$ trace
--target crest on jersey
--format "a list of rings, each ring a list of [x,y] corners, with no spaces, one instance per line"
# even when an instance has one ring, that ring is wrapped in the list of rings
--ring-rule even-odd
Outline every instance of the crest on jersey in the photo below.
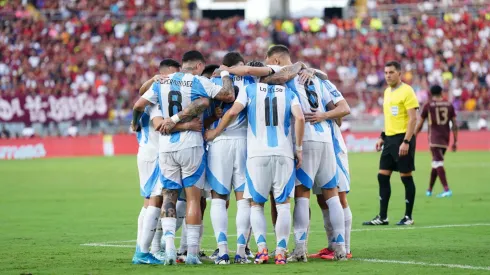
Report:
[[[399,107],[397,106],[391,106],[391,112],[393,116],[397,116],[399,112]]]
[[[340,97],[340,93],[336,90],[332,90],[334,91],[330,91],[331,95],[334,97]]]

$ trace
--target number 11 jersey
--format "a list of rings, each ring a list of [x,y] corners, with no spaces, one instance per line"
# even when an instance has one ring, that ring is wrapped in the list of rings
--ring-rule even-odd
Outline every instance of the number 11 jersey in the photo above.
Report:
[[[169,75],[169,77],[161,82],[155,82],[145,93],[142,97],[152,103],[158,105],[164,118],[168,118],[178,113],[190,105],[192,101],[202,97],[207,97],[214,98],[220,91],[222,87],[213,83],[206,78],[186,73],[179,72]],[[170,135],[160,135],[159,142],[159,152],[172,152],[199,146],[203,146],[203,138],[201,132],[191,131],[174,132]]]
[[[288,157],[294,160],[292,138],[292,129],[291,125],[292,113],[291,108],[299,103],[297,96],[289,89],[283,86],[277,85],[269,85],[262,83],[255,83],[247,86],[239,91],[236,101],[247,108],[248,127],[247,134],[247,158],[276,155]]]

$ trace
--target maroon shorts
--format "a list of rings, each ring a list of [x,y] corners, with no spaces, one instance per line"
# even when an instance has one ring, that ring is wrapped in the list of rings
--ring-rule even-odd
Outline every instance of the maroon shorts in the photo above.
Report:
[[[431,152],[432,156],[432,160],[435,161],[444,161],[444,157],[446,150],[446,148],[436,147],[430,147]]]

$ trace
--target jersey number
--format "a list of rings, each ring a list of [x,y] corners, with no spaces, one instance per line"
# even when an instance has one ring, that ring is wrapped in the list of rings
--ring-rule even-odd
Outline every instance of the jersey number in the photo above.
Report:
[[[170,91],[168,95],[168,109],[169,115],[170,117],[181,111],[182,111],[182,93],[181,95],[180,91]]]
[[[271,103],[270,97],[266,97],[264,102],[265,106],[265,122],[266,126],[278,126],[278,120],[277,101],[277,97],[273,97],[272,100],[272,109],[271,106],[270,107]],[[272,124],[271,121],[271,115],[272,117]]]
[[[437,107],[436,110],[436,121],[437,125],[446,125],[448,121],[448,108],[446,107]]]
[[[304,85],[305,92],[306,90],[306,96],[307,94],[309,104],[311,108],[316,109],[319,107],[318,101],[318,97],[315,91],[315,90],[310,89],[306,82]]]

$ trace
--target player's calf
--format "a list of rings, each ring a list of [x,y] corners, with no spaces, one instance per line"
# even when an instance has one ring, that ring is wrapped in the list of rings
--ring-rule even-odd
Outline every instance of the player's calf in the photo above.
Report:
[[[211,205],[211,220],[219,250],[218,255],[215,261],[215,264],[229,264],[228,245],[227,239],[228,217],[226,207],[226,202],[227,196],[221,195],[216,193],[213,189],[212,194],[213,197]]]

